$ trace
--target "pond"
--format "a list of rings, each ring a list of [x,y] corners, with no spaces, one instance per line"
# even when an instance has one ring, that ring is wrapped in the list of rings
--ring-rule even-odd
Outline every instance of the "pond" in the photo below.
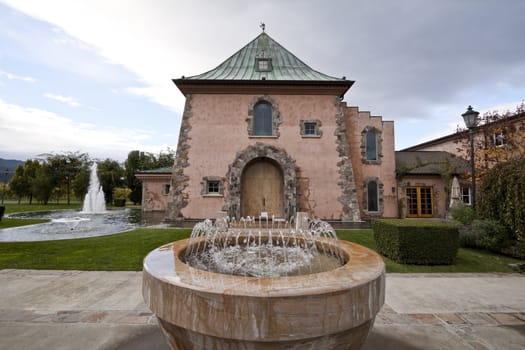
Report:
[[[81,238],[106,235],[129,231],[138,227],[150,226],[160,224],[166,213],[144,213],[139,209],[127,209],[109,210],[100,214],[89,214],[74,210],[39,211],[35,212],[14,213],[6,216],[12,218],[16,218],[49,219],[50,221],[46,223],[17,227],[0,229],[0,242],[40,241],[70,239]]]

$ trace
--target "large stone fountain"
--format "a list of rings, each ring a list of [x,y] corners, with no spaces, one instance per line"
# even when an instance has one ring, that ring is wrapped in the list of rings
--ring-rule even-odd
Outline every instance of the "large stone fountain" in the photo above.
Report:
[[[344,241],[338,241],[332,228],[324,222],[307,220],[299,213],[295,228],[291,225],[260,220],[236,223],[218,218],[214,226],[208,220],[195,226],[191,239],[177,241],[155,249],[144,258],[143,293],[145,301],[156,315],[166,339],[172,349],[189,350],[312,349],[359,349],[364,342],[377,314],[384,302],[385,278],[384,264],[380,256],[367,248]]]

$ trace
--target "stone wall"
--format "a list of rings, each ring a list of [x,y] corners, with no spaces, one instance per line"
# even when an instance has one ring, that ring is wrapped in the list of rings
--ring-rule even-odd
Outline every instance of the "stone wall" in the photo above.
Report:
[[[184,219],[181,211],[187,204],[187,195],[184,191],[187,186],[188,186],[189,178],[184,172],[185,168],[189,166],[189,160],[188,153],[190,148],[188,135],[191,128],[190,120],[192,115],[192,95],[187,95],[179,135],[177,150],[172,175],[170,191],[168,195],[166,214],[166,221],[180,221]]]

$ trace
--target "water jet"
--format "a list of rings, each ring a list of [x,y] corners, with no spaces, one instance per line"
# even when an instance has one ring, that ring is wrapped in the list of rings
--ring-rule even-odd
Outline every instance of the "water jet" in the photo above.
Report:
[[[263,227],[246,227],[246,219],[235,225],[231,220],[217,219],[213,226],[208,220],[194,227],[191,238],[170,243],[151,251],[144,260],[143,281],[143,295],[146,303],[156,315],[170,348],[178,350],[240,349],[324,349],[359,349],[364,342],[377,314],[384,302],[385,270],[381,257],[370,249],[349,242],[336,240],[335,232],[328,224],[313,220],[304,220],[304,215],[298,215],[295,228],[288,227],[272,230],[268,223]],[[313,260],[322,259],[319,267],[313,267]]]
[[[101,186],[98,178],[97,169],[97,164],[93,163],[91,167],[90,174],[90,179],[87,193],[84,199],[82,213],[93,214],[101,214],[106,212],[106,206],[104,193]]]

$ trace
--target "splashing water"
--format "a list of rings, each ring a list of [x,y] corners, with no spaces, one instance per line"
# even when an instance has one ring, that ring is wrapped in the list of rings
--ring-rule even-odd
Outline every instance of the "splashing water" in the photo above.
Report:
[[[259,277],[272,277],[301,275],[326,271],[342,266],[346,262],[338,246],[338,240],[335,232],[329,224],[320,220],[309,220],[308,227],[304,229],[294,229],[288,228],[288,224],[283,224],[283,228],[271,229],[277,225],[266,223],[266,228],[259,228],[260,224],[247,225],[251,220],[241,218],[238,225],[226,218],[221,218],[213,225],[212,220],[206,220],[195,225],[185,255],[185,261],[194,268],[225,274]]]
[[[98,179],[97,170],[97,165],[95,162],[91,167],[89,187],[83,203],[82,213],[99,214],[106,212],[106,207],[104,193]]]

